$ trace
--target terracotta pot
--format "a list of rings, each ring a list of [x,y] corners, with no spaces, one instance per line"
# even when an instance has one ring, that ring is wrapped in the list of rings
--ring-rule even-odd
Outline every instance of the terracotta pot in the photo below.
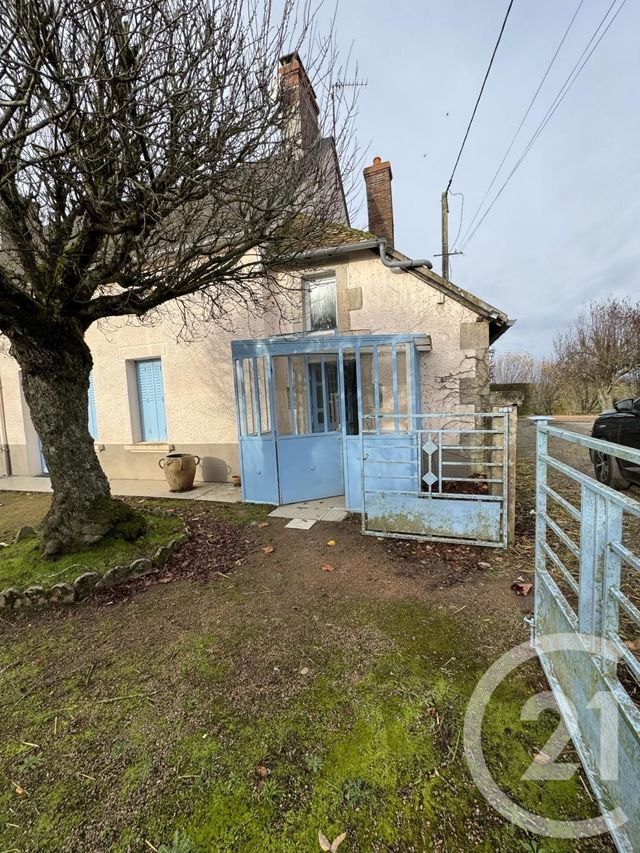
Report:
[[[195,477],[196,467],[200,462],[200,458],[191,454],[185,453],[171,453],[159,461],[159,466],[164,470],[165,476],[171,492],[184,492],[192,489]]]

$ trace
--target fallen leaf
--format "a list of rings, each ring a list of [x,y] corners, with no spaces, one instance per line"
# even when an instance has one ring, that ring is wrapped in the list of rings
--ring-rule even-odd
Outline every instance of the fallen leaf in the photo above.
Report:
[[[304,667],[299,671],[301,675],[307,675],[310,671],[309,667]]]
[[[15,792],[18,796],[22,796],[26,793],[25,789],[19,784],[15,782],[12,782],[13,787],[14,785]]]
[[[331,845],[330,849],[331,853],[335,853],[340,845],[345,840],[347,836],[346,831],[335,838]]]
[[[544,766],[548,764],[551,760],[549,756],[545,753],[540,751],[534,754],[533,759],[537,764]]]
[[[635,655],[638,656],[640,653],[640,639],[633,640],[629,640],[624,642],[625,646]]]
[[[266,554],[270,554],[274,552],[274,548],[273,545],[268,545],[264,547],[263,546],[262,551]]]
[[[526,596],[530,593],[533,588],[533,584],[527,583],[514,582],[511,586],[511,590],[522,596]]]
[[[326,563],[322,565],[322,570],[326,572],[331,572],[335,571],[335,567],[330,564]]]
[[[258,527],[261,528],[265,528],[269,526],[269,523],[265,521],[258,524]]]
[[[327,543],[328,546],[334,546],[336,545],[336,541],[332,539],[330,539]]]
[[[323,851],[331,851],[331,844],[323,833],[319,831],[318,836],[320,847]]]
[[[266,766],[260,765],[256,767],[256,772],[259,777],[263,779],[267,778],[271,772]]]
[[[162,584],[170,583],[173,580],[173,576],[169,575],[171,576],[166,576],[159,579],[159,583]]]

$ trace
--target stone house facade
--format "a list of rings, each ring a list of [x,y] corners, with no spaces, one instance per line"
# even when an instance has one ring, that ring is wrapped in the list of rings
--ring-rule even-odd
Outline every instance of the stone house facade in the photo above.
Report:
[[[100,460],[110,479],[162,479],[159,460],[170,451],[194,453],[200,457],[199,480],[225,482],[241,470],[238,435],[240,420],[236,405],[237,383],[231,352],[232,341],[301,341],[301,353],[309,341],[336,339],[370,340],[373,336],[414,336],[418,345],[419,389],[414,389],[422,411],[482,411],[489,403],[488,347],[512,324],[506,314],[434,273],[427,263],[413,262],[395,249],[391,166],[377,157],[364,171],[369,217],[368,233],[349,228],[346,206],[335,214],[341,225],[334,243],[303,254],[289,267],[269,271],[281,288],[258,315],[235,310],[223,327],[202,328],[190,343],[180,341],[180,312],[170,305],[156,324],[120,319],[90,328],[87,337],[94,360],[89,406],[89,424]],[[23,396],[18,365],[0,346],[0,476],[46,474],[46,464]],[[280,71],[296,94],[302,137],[312,135],[317,115],[315,94],[298,56],[285,57]],[[346,383],[329,372],[317,379],[325,395],[325,411],[339,388],[345,394]],[[317,372],[312,363],[303,382],[310,397]],[[279,415],[269,414],[270,428],[278,430]],[[378,387],[383,395],[384,371],[381,366]],[[328,410],[321,415],[316,412],[327,428]],[[282,388],[293,395],[285,380]],[[277,389],[271,403],[277,407]]]

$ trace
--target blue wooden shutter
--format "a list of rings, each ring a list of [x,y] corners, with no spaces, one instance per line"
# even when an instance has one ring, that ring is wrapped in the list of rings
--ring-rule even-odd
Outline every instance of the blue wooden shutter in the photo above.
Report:
[[[94,440],[98,440],[98,428],[96,408],[95,389],[93,379],[93,375],[91,372],[89,380],[88,403],[88,421],[89,433]]]
[[[136,362],[136,370],[140,411],[141,435],[142,441],[166,441],[167,434],[161,362],[160,358]]]

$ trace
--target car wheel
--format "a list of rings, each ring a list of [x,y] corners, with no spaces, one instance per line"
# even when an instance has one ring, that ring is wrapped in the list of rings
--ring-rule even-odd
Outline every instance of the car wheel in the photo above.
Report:
[[[618,461],[615,457],[599,452],[594,452],[594,464],[595,478],[601,483],[620,491],[628,489],[632,483],[621,473]]]

